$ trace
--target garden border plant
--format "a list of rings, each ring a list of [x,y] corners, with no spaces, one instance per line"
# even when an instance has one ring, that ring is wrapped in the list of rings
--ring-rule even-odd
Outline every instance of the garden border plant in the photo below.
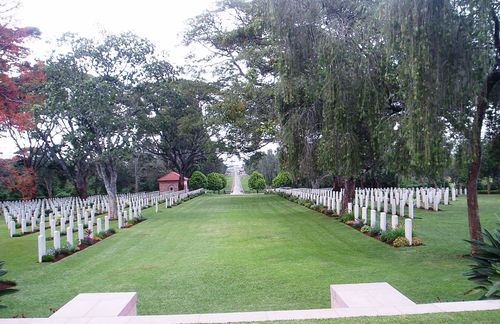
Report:
[[[52,248],[48,249],[47,254],[42,256],[42,262],[50,262],[52,263],[57,262],[69,256],[79,252],[91,246],[96,244],[109,237],[116,234],[116,229],[111,228],[106,231],[102,231],[98,233],[93,237],[91,235],[91,231],[87,229],[86,231],[86,235],[80,242],[76,247],[67,243],[59,249]]]

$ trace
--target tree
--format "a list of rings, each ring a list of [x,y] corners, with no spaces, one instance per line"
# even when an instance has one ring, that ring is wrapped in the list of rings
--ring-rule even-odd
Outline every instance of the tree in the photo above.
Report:
[[[245,171],[250,175],[253,171],[257,171],[263,174],[267,184],[271,184],[272,180],[278,174],[279,168],[279,161],[277,155],[271,150],[269,150],[265,153],[259,152],[255,152],[249,159],[245,160]]]
[[[203,173],[199,171],[195,171],[191,176],[189,179],[189,186],[190,190],[194,190],[202,188],[207,188],[207,178]]]
[[[410,162],[417,168],[432,170],[434,166],[442,164],[446,155],[443,151],[443,139],[446,131],[454,135],[463,146],[469,163],[467,182],[468,196],[467,196],[469,231],[471,241],[482,241],[482,236],[477,197],[477,185],[480,169],[482,152],[481,141],[481,131],[487,111],[498,110],[498,91],[500,84],[500,25],[498,15],[500,5],[499,1],[438,1],[434,0],[418,1],[394,1],[387,1],[387,26],[390,54],[396,66],[395,72],[400,86],[398,91],[408,112],[402,126],[406,131]],[[477,246],[473,244],[471,253],[475,254]]]
[[[98,41],[67,34],[60,41],[70,48],[69,52],[55,57],[53,61],[69,66],[72,72],[76,77],[70,79],[60,91],[66,94],[67,101],[60,108],[64,114],[75,118],[67,123],[74,123],[71,137],[75,139],[82,139],[91,146],[90,157],[94,162],[99,176],[104,184],[108,195],[109,215],[112,219],[117,217],[117,171],[120,161],[130,155],[136,132],[136,122],[140,98],[136,88],[147,67],[154,61],[154,46],[148,41],[130,33],[126,33],[119,35],[105,35],[102,40]]]
[[[173,80],[173,69],[168,75],[142,85],[141,92],[145,107],[140,119],[140,133],[144,147],[147,151],[160,157],[168,167],[180,174],[179,190],[184,189],[184,177],[193,171],[194,167],[206,160],[206,152],[211,145],[204,121],[202,110],[205,102],[209,100],[205,87],[201,83],[184,80]]]
[[[212,172],[207,175],[207,189],[210,190],[220,192],[225,186],[220,174],[218,173]]]
[[[266,185],[265,179],[263,175],[261,173],[254,171],[250,177],[248,181],[249,188],[254,190],[258,193],[260,189],[261,190],[265,189]]]
[[[274,188],[285,187],[289,187],[292,185],[293,181],[291,176],[290,173],[286,172],[287,171],[283,171],[279,173],[278,174],[272,181],[272,185]]]
[[[7,128],[14,128],[22,131],[32,127],[31,114],[23,107],[30,104],[37,98],[29,94],[29,89],[25,88],[32,83],[37,83],[44,79],[40,63],[34,66],[24,61],[30,51],[22,45],[28,38],[39,37],[40,32],[37,28],[31,27],[20,28],[14,27],[10,27],[4,24],[0,24],[0,130],[4,130]]]
[[[17,193],[21,196],[23,200],[28,200],[36,198],[36,173],[32,168],[26,167],[19,156],[11,159],[0,159],[0,180],[7,189],[8,191]]]
[[[236,154],[253,152],[274,140],[277,133],[277,115],[274,109],[274,89],[277,76],[275,66],[277,62],[275,58],[277,52],[273,50],[274,45],[268,37],[263,18],[266,14],[266,6],[264,1],[223,0],[219,3],[216,9],[205,12],[189,21],[189,28],[184,37],[184,41],[187,45],[194,44],[209,48],[211,53],[200,59],[192,69],[198,72],[205,71],[205,67],[216,65],[212,72],[216,80],[213,85],[218,89],[217,94],[218,100],[207,109],[207,118],[211,131],[210,135],[217,138],[227,152]]]

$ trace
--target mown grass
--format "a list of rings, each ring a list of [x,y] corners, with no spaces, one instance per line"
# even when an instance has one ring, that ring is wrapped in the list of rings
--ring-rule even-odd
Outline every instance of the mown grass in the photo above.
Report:
[[[0,225],[0,260],[5,260],[9,273],[4,277],[17,281],[20,291],[1,300],[8,308],[0,310],[0,318],[20,315],[45,317],[81,292],[137,291],[139,295],[138,310],[139,314],[162,314],[328,308],[330,303],[329,285],[333,283],[354,283],[386,281],[417,303],[465,300],[475,298],[462,294],[474,285],[463,276],[470,262],[464,256],[469,250],[468,244],[462,240],[468,237],[465,198],[437,213],[417,210],[415,222],[417,235],[423,239],[425,246],[396,249],[366,236],[335,220],[273,195],[205,195],[171,209],[161,208],[157,215],[152,207],[144,212],[148,220],[129,229],[121,231],[100,243],[54,264],[36,264],[36,235],[31,235],[19,238],[8,238],[6,226]],[[499,220],[500,200],[498,196],[480,196],[481,216],[484,227],[492,229]],[[466,321],[487,321],[500,316],[500,312],[481,312],[416,316],[415,321],[459,319]]]

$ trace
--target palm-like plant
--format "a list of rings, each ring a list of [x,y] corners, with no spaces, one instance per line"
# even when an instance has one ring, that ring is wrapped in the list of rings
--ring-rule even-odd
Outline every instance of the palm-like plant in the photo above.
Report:
[[[482,232],[485,238],[485,242],[479,241],[467,241],[477,248],[477,253],[470,258],[475,261],[475,265],[471,265],[472,269],[464,275],[470,278],[467,278],[479,284],[481,284],[467,292],[467,294],[482,293],[480,299],[500,299],[500,227],[495,231],[495,235],[492,235],[489,231],[485,230]]]
[[[4,280],[0,280],[0,297],[17,292],[17,289],[11,288],[17,285],[16,284],[16,283],[12,281]],[[4,261],[0,261],[0,277],[5,275],[8,271],[4,269],[2,269],[5,263]],[[3,308],[7,306],[5,306],[0,304],[0,308]]]

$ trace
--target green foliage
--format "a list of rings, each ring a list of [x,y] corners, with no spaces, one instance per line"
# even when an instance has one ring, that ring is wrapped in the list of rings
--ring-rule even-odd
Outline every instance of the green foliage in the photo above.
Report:
[[[272,186],[276,188],[281,187],[289,187],[292,185],[293,181],[291,176],[290,173],[286,172],[287,171],[283,171],[279,173],[278,174],[272,181]]]
[[[403,236],[404,237],[399,237],[394,240],[392,244],[395,247],[405,247],[409,246],[409,241]]]
[[[221,190],[225,188],[225,178],[223,174],[212,172],[207,175],[207,189],[210,190],[219,192]]]
[[[487,230],[483,230],[483,235],[486,239],[484,242],[480,241],[468,241],[469,243],[477,248],[477,253],[470,258],[476,263],[471,266],[471,270],[464,275],[470,280],[480,285],[468,292],[471,293],[481,293],[480,299],[500,299],[500,226],[493,235]]]
[[[371,229],[372,228],[368,225],[363,225],[360,230],[363,233],[368,233]]]
[[[42,258],[42,262],[54,262],[55,260],[55,259],[54,255],[48,254],[47,255],[43,255]]]
[[[350,213],[345,213],[347,214],[342,215],[339,219],[340,222],[345,223],[348,221],[354,221],[355,217],[354,219],[354,214]]]
[[[248,181],[249,188],[256,191],[258,194],[259,190],[261,190],[265,189],[266,185],[265,179],[263,175],[260,173],[256,171],[254,171],[250,177]]]
[[[9,287],[10,288],[5,287],[0,287],[0,297],[17,292],[19,290]],[[0,261],[0,277],[4,276],[8,271],[2,268],[4,267],[5,261]],[[0,280],[0,284],[5,283],[3,284],[7,284],[10,286],[16,286],[15,282],[10,281]],[[5,307],[5,306],[0,304],[0,309]]]
[[[369,232],[370,236],[374,237],[380,234],[381,230],[379,226],[375,226],[371,227]]]
[[[386,231],[381,234],[381,241],[389,243],[392,243],[396,238],[400,237],[404,237],[404,229],[399,227],[395,229],[391,229]]]
[[[207,178],[203,173],[199,171],[194,171],[189,180],[189,188],[190,190],[194,190],[202,188],[207,188]]]

